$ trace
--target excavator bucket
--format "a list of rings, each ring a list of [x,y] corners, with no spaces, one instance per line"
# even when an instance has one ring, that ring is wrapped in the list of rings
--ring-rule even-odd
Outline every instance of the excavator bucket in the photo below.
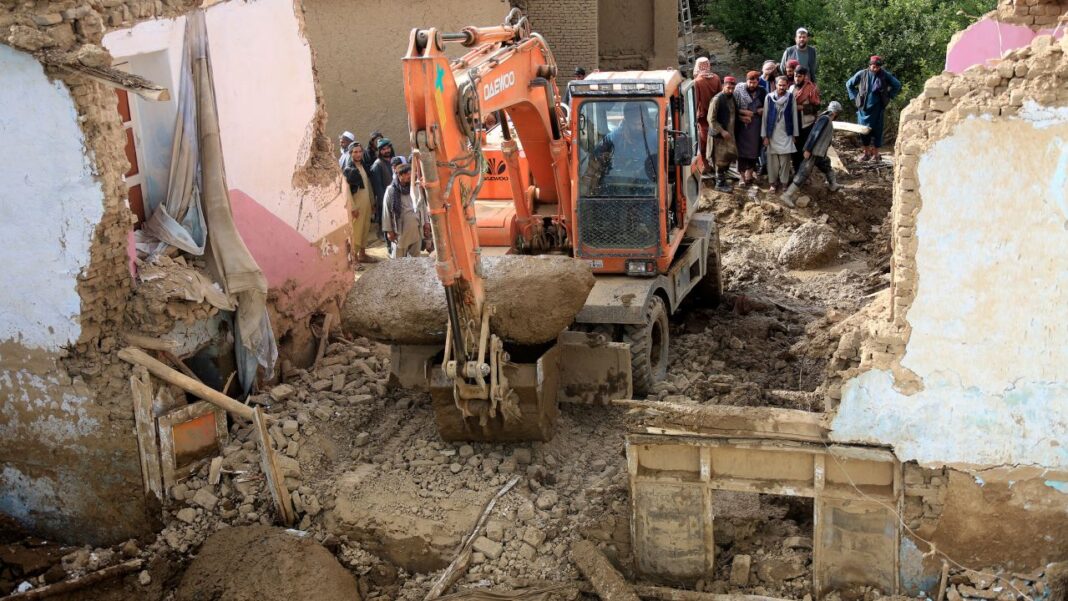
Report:
[[[629,344],[608,341],[602,334],[564,331],[558,340],[560,351],[560,374],[559,401],[583,404],[604,404],[617,399],[629,399],[632,395],[631,360]]]
[[[429,391],[439,432],[443,439],[453,441],[514,441],[551,439],[558,414],[558,402],[605,404],[612,400],[630,398],[632,392],[629,344],[607,342],[602,335],[565,331],[548,350],[526,362],[512,362],[505,366],[505,375],[515,396],[511,411],[499,408],[490,416],[481,419],[475,415],[464,415],[454,397],[454,384],[441,369],[441,346],[395,345],[391,347],[391,386]]]

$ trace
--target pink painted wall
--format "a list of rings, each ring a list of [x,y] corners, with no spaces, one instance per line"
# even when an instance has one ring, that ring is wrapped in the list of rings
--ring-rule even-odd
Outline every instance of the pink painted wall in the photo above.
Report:
[[[955,73],[960,73],[973,65],[982,64],[1001,58],[1005,52],[1029,45],[1036,36],[1050,34],[1059,39],[1064,33],[1064,27],[1058,30],[1046,29],[1035,31],[1026,26],[999,22],[994,16],[987,16],[962,32],[951,42],[947,53],[946,70]]]
[[[267,278],[275,311],[300,322],[324,303],[347,292],[354,277],[347,264],[346,245],[348,222],[346,186],[339,170],[331,180],[304,186],[294,185],[294,175],[310,158],[317,116],[312,52],[297,17],[299,0],[261,0],[254,2],[232,0],[215,4],[206,11],[225,165],[235,223],[251,252]],[[141,57],[166,55],[155,63],[171,67],[149,75],[173,90],[176,98],[185,18],[145,22],[129,29],[109,32],[103,42],[116,58],[133,66],[146,62]],[[152,105],[157,122],[145,123],[139,134],[139,153],[169,159],[176,102],[166,103]]]

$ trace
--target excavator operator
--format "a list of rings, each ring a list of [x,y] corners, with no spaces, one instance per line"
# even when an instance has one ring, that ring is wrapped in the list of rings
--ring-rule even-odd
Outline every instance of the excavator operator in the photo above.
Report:
[[[644,195],[655,190],[657,167],[657,124],[645,108],[648,103],[639,101],[623,101],[623,120],[593,149],[591,171],[595,178],[595,196],[629,196]]]

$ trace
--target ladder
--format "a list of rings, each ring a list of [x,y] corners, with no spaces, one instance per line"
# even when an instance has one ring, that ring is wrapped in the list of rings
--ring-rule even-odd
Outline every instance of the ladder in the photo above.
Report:
[[[682,39],[682,46],[680,55],[684,58],[685,62],[681,67],[692,71],[696,59],[695,50],[695,45],[692,14],[689,0],[679,0],[678,6],[679,20],[679,29]]]

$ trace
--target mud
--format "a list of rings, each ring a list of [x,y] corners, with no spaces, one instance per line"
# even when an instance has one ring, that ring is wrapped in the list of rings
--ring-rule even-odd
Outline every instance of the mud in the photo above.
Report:
[[[205,541],[196,559],[190,564],[177,590],[176,601],[291,601],[299,599],[314,599],[318,601],[352,601],[361,599],[356,579],[320,544],[299,534],[265,526],[223,528]]]
[[[492,332],[508,341],[520,344],[539,344],[553,340],[570,325],[582,307],[595,280],[586,263],[562,256],[510,256],[484,257],[483,262],[487,303],[496,309],[491,320]],[[432,258],[404,258],[378,264],[359,279],[350,292],[342,312],[342,325],[346,332],[383,342],[407,344],[431,344],[443,342],[448,314],[445,292],[438,279]]]

